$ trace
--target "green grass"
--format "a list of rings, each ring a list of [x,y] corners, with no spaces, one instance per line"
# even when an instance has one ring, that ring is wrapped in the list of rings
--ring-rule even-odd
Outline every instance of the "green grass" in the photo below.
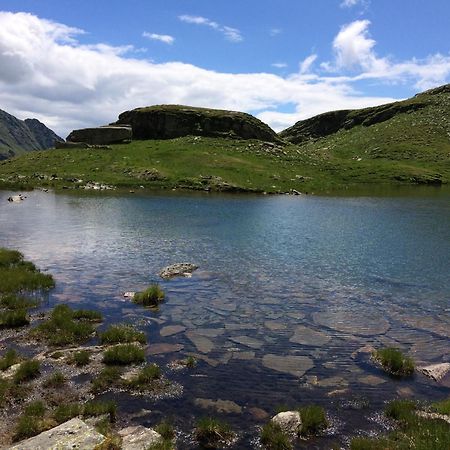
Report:
[[[113,401],[91,401],[86,403],[68,403],[59,405],[54,411],[52,415],[53,417],[59,424],[78,416],[85,418],[104,415],[108,415],[108,419],[110,423],[116,421],[117,411],[117,404]]]
[[[60,372],[56,372],[52,374],[49,377],[44,380],[43,385],[46,388],[59,388],[63,386],[64,386],[67,381],[65,375]]]
[[[46,321],[39,325],[32,331],[32,335],[37,338],[47,341],[49,345],[58,346],[63,346],[73,344],[78,344],[86,342],[93,334],[95,330],[92,322],[98,322],[100,316],[95,312],[80,310],[73,310],[68,306],[63,304],[55,307]]]
[[[385,415],[390,418],[399,421],[403,421],[408,419],[412,416],[415,411],[417,407],[416,403],[411,400],[392,400],[386,407],[385,411]]]
[[[165,295],[164,291],[160,288],[158,284],[155,283],[148,287],[145,291],[141,292],[135,294],[133,301],[138,304],[145,306],[156,306],[165,299]]]
[[[13,294],[9,294],[0,298],[0,307],[10,310],[20,310],[32,308],[38,306],[39,302],[35,299],[28,298],[20,296]]]
[[[121,371],[116,367],[112,366],[110,367],[106,367],[99,372],[91,381],[92,389],[93,392],[100,392],[117,385],[120,381]]]
[[[175,438],[175,431],[173,425],[167,420],[163,420],[163,421],[159,423],[156,427],[154,427],[155,431],[159,433],[165,440],[171,440]]]
[[[379,362],[384,370],[389,373],[396,376],[411,376],[414,372],[414,363],[412,359],[406,356],[398,349],[392,347],[388,347],[382,349],[376,350],[373,355],[374,359]]]
[[[264,425],[261,431],[261,437],[260,435],[261,442],[266,449],[271,450],[292,450],[293,446],[288,436],[284,433],[279,425],[271,421],[270,421]]]
[[[17,384],[30,381],[36,378],[40,375],[40,365],[39,361],[30,359],[32,360],[27,360],[21,363],[13,378],[14,382]]]
[[[99,311],[91,310],[87,310],[82,309],[78,310],[74,310],[72,316],[74,320],[83,320],[91,322],[101,322],[103,319],[102,315]]]
[[[233,439],[234,434],[231,428],[227,423],[212,417],[206,417],[198,420],[194,432],[195,437],[199,444],[206,448],[217,448],[217,446],[225,444]]]
[[[22,309],[17,309],[19,310],[14,310],[0,311],[0,329],[3,328],[11,329],[12,328],[17,328],[25,326],[29,324],[29,320],[28,315],[26,310]]]
[[[436,412],[440,414],[446,415],[450,415],[450,398],[446,399],[438,402],[436,402],[431,405],[431,409]]]
[[[136,345],[132,344],[120,344],[105,351],[103,357],[103,362],[108,365],[126,365],[138,363],[141,363],[145,361],[145,351],[141,348]]]
[[[117,324],[115,325],[111,325],[105,332],[99,333],[100,343],[103,344],[110,344],[129,343],[138,342],[144,345],[147,341],[145,333],[137,331],[131,325],[125,324]]]
[[[15,349],[8,349],[5,353],[0,359],[0,371],[4,371],[16,364],[20,361],[20,359],[19,355]]]
[[[329,426],[326,417],[325,409],[317,405],[310,405],[300,408],[299,411],[302,421],[301,434],[306,436],[307,435],[314,435],[318,433]]]
[[[155,364],[150,364],[139,370],[138,374],[127,383],[129,387],[136,389],[137,388],[141,388],[145,389],[146,387],[150,387],[152,382],[161,378],[161,370],[159,366]]]
[[[72,356],[71,362],[75,365],[79,367],[81,367],[89,364],[90,360],[91,354],[89,351],[85,350],[82,350],[75,352]]]

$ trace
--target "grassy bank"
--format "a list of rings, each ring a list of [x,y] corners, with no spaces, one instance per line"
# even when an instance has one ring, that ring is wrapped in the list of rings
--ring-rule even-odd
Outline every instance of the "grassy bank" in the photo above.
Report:
[[[289,192],[293,190],[305,193],[332,191],[365,184],[372,185],[386,184],[391,185],[448,183],[450,179],[450,156],[443,153],[438,159],[433,156],[418,158],[389,158],[387,154],[373,158],[347,148],[345,142],[336,150],[330,151],[329,139],[342,139],[341,135],[300,146],[291,144],[279,146],[258,141],[189,137],[160,141],[134,141],[129,144],[111,146],[111,149],[88,149],[52,150],[29,153],[20,157],[0,162],[0,188],[12,188],[21,189],[39,187],[59,189],[80,189],[90,182],[128,189],[189,189],[219,191]],[[354,129],[345,133],[358,133]]]

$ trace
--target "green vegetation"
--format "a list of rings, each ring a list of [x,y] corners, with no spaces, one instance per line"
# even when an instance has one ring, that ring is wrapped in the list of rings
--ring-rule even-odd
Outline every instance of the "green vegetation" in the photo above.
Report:
[[[125,324],[119,324],[115,325],[111,325],[106,331],[99,334],[100,342],[102,344],[112,344],[129,343],[138,342],[144,344],[147,342],[146,338],[145,333],[137,331],[131,325]]]
[[[66,384],[67,378],[60,372],[56,372],[51,375],[43,382],[43,386],[47,388],[59,388]]]
[[[8,349],[5,353],[0,359],[0,371],[4,371],[11,367],[12,366],[18,363],[20,360],[19,356],[16,350],[12,349]]]
[[[77,366],[80,367],[84,366],[89,364],[90,360],[91,354],[89,351],[85,350],[81,350],[77,352],[76,352],[72,355],[72,359],[71,362]]]
[[[207,417],[199,419],[196,425],[194,433],[196,439],[204,448],[217,448],[217,446],[226,444],[234,438],[234,434],[230,427],[227,423],[211,417]]]
[[[392,347],[389,347],[377,350],[373,354],[374,359],[381,364],[382,368],[387,372],[393,375],[398,376],[411,376],[414,372],[414,363],[412,359],[406,356],[398,349]]]
[[[39,361],[30,359],[32,360],[27,360],[21,363],[18,369],[14,375],[13,379],[16,384],[18,384],[29,381],[39,376],[40,372],[40,365]]]
[[[10,310],[20,310],[32,308],[36,307],[40,303],[36,299],[32,299],[21,296],[18,296],[14,294],[10,294],[4,296],[0,298],[0,307]]]
[[[299,410],[302,421],[301,434],[304,435],[314,435],[318,433],[324,429],[328,427],[328,422],[326,418],[325,410],[321,407],[317,405],[311,405],[300,408]]]
[[[440,414],[446,415],[450,415],[450,398],[446,399],[438,402],[436,402],[431,405],[431,409],[436,412]]]
[[[144,306],[157,306],[160,302],[164,300],[165,296],[164,291],[160,288],[158,284],[155,283],[148,287],[144,292],[136,293],[133,299],[134,302],[140,304]]]
[[[161,371],[160,367],[156,364],[150,364],[141,369],[136,376],[127,383],[129,387],[136,389],[150,387],[152,382],[161,378]]]
[[[136,345],[132,344],[121,344],[114,347],[110,348],[104,352],[103,361],[106,365],[125,365],[137,363],[141,363],[145,361],[145,351],[141,348]]]
[[[102,322],[103,318],[102,319],[102,315],[99,311],[89,310],[79,309],[81,310],[74,310],[73,312],[73,316],[72,316],[74,320],[85,320],[91,322]]]
[[[106,367],[99,372],[96,377],[92,379],[91,384],[92,382],[92,390],[95,392],[100,392],[105,390],[117,384],[120,379],[121,374],[120,370],[116,367],[112,366],[113,367]]]
[[[155,431],[159,433],[163,438],[167,440],[171,440],[175,438],[175,431],[172,424],[167,420],[163,420],[162,422],[155,427],[154,426]]]
[[[291,450],[293,447],[290,441],[288,436],[284,433],[279,425],[271,421],[270,421],[264,425],[261,431],[261,442],[266,449],[271,450]]]
[[[45,419],[44,416],[46,408],[43,402],[39,401],[35,401],[26,406],[22,415],[20,416],[14,431],[13,440],[18,441],[34,436],[48,429],[53,425],[51,421]]]
[[[80,310],[73,310],[68,306],[63,304],[55,307],[51,313],[49,318],[32,331],[32,335],[39,339],[46,340],[50,345],[57,346],[61,346],[86,342],[93,334],[95,329],[91,322],[96,322],[100,319],[96,312]]]
[[[176,446],[175,448],[174,444],[172,440],[163,439],[163,440],[157,443],[153,444],[145,450],[175,450]]]
[[[53,412],[53,417],[58,423],[62,423],[74,417],[80,416],[84,418],[104,415],[108,415],[109,422],[113,422],[116,420],[117,412],[117,404],[112,401],[92,401],[85,403],[70,403],[59,405]]]
[[[385,413],[389,417],[397,421],[397,429],[386,436],[377,438],[356,438],[352,440],[351,446],[351,450],[386,450],[390,449],[407,450],[448,450],[450,447],[450,424],[442,420],[427,419],[420,417],[416,414],[416,404],[408,400],[395,400],[387,405]]]
[[[15,328],[24,326],[29,324],[29,320],[27,315],[27,311],[23,309],[8,311],[0,311],[0,328]]]
[[[197,364],[197,360],[196,358],[192,356],[188,356],[185,360],[184,362],[186,367],[190,368],[194,368]]]

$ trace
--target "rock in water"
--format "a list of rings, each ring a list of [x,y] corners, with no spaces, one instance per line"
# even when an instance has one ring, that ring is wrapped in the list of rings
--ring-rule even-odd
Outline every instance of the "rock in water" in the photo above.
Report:
[[[178,276],[190,277],[191,275],[198,267],[197,265],[190,263],[179,263],[172,265],[168,266],[162,269],[159,274],[161,278],[165,279],[169,279]]]
[[[424,374],[424,375],[429,377],[436,381],[438,381],[442,379],[450,370],[450,363],[439,363],[441,364],[436,364],[428,366],[423,367],[419,367],[417,370]]]
[[[143,450],[149,448],[154,445],[162,442],[162,436],[153,429],[142,426],[133,426],[120,430],[119,434],[122,438],[122,450]]]
[[[133,130],[133,138],[138,139],[171,139],[190,135],[210,137],[231,137],[245,139],[256,139],[264,141],[283,143],[270,127],[253,116],[240,112],[176,105],[158,105],[154,106],[139,108],[121,113],[115,125],[130,124]]]
[[[292,436],[296,436],[300,433],[302,424],[300,413],[297,411],[284,411],[286,412],[281,412],[275,416],[271,419],[275,424],[279,425],[283,432]]]
[[[96,431],[94,427],[88,425],[79,419],[74,418],[58,426],[17,444],[11,447],[10,450],[61,450],[84,449],[93,449],[98,445],[102,443],[105,439],[103,435]]]
[[[125,125],[119,126],[107,126],[74,130],[70,133],[66,140],[69,142],[81,143],[86,143],[92,145],[107,145],[131,140],[132,136],[132,131],[130,127]]]

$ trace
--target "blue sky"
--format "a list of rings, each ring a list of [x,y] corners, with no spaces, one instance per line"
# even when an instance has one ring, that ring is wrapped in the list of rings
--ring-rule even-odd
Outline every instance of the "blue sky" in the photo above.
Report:
[[[126,1],[82,0],[0,0],[0,107],[22,118],[30,116],[38,117],[63,135],[74,128],[110,122],[123,110],[154,103],[187,103],[192,105],[244,110],[254,114],[278,130],[318,113],[333,109],[362,107],[408,97],[422,90],[450,81],[450,2],[442,0],[269,0],[214,1],[208,0],[130,0]]]

